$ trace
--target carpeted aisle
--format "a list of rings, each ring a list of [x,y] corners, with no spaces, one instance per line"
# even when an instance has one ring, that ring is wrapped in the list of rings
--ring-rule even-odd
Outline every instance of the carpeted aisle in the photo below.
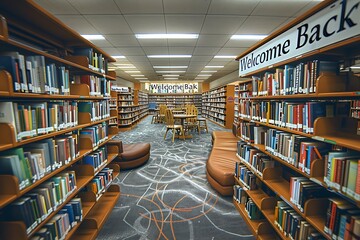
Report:
[[[111,240],[120,239],[195,239],[254,239],[249,229],[233,205],[231,197],[221,197],[208,183],[206,179],[206,162],[211,149],[211,131],[216,130],[225,130],[220,127],[208,121],[209,133],[193,134],[193,139],[181,140],[177,139],[172,144],[170,132],[164,142],[165,125],[161,124],[150,124],[151,117],[147,117],[137,127],[130,131],[119,133],[119,137],[124,143],[147,142],[151,143],[151,157],[148,163],[142,167],[127,171],[123,170],[114,183],[121,185],[121,195],[109,218],[103,227],[97,239]]]

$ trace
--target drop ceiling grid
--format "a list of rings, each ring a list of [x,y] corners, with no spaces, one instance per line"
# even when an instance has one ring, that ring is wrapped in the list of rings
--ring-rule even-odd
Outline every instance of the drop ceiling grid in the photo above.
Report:
[[[119,59],[118,62],[132,64],[144,75],[151,80],[161,80],[160,74],[156,72],[153,66],[182,65],[188,66],[185,73],[181,75],[179,79],[193,80],[203,70],[206,65],[224,65],[206,81],[211,81],[238,70],[238,63],[232,59],[214,59],[214,55],[239,55],[256,42],[252,41],[243,41],[229,40],[233,34],[269,34],[320,2],[313,0],[303,0],[299,1],[287,0],[176,0],[63,0],[52,1],[41,0],[34,1],[52,13],[65,23],[81,34],[103,34],[106,40],[92,41],[111,55],[124,55],[127,59]],[[179,40],[159,40],[135,39],[137,33],[194,33],[199,34],[199,39]],[[185,59],[151,59],[146,56],[152,54],[191,54],[193,58]],[[129,81],[136,81],[132,76],[118,69],[117,75]]]

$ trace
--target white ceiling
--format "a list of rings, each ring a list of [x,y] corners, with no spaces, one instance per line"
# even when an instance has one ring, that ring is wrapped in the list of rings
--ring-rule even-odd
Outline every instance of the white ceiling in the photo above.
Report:
[[[154,69],[153,66],[174,66],[183,65],[188,66],[185,73],[180,73],[179,80],[192,80],[203,70],[215,70],[203,68],[207,65],[220,65],[225,67],[217,69],[216,73],[200,73],[204,74],[213,74],[205,81],[212,81],[224,76],[238,69],[238,63],[233,59],[214,59],[214,55],[239,55],[256,41],[242,40],[229,40],[233,34],[269,34],[300,15],[320,2],[319,0],[55,0],[34,0],[39,4],[57,17],[66,24],[81,34],[102,34],[106,40],[96,40],[92,42],[111,55],[124,55],[126,59],[118,59],[117,63],[132,64],[137,68],[132,70],[138,70],[151,81],[163,80],[162,74],[156,73],[155,70],[185,70],[183,69]],[[136,39],[134,35],[141,33],[191,33],[199,34],[199,39],[176,40],[161,40]],[[171,59],[167,58],[161,59],[147,58],[152,54],[191,54],[192,58],[180,59]],[[139,81],[122,70],[117,70],[117,76],[133,82]]]

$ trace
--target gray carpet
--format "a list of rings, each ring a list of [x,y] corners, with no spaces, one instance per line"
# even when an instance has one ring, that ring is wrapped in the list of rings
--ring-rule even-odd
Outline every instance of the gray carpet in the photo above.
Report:
[[[229,239],[254,239],[249,229],[233,205],[231,197],[221,197],[208,183],[206,179],[206,162],[211,149],[211,131],[224,129],[208,121],[209,133],[193,134],[193,138],[185,140],[177,139],[172,144],[170,132],[164,142],[163,137],[166,127],[162,124],[150,124],[150,115],[136,127],[130,131],[119,133],[118,137],[125,143],[147,142],[151,143],[151,157],[148,163],[141,167],[127,171],[123,170],[115,181],[121,188],[121,195],[115,207],[100,233],[97,239],[111,240],[120,239]]]

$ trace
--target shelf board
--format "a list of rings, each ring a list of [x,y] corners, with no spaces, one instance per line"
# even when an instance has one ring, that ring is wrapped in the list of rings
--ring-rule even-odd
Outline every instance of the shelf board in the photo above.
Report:
[[[264,222],[266,220],[251,220],[248,215],[246,211],[245,212],[245,208],[244,204],[242,204],[238,203],[235,199],[233,199],[233,203],[235,207],[241,215],[243,218],[247,223],[250,228],[250,229],[254,235],[257,235],[257,230],[260,224]]]
[[[319,135],[318,137],[325,139],[322,141],[328,142],[341,146],[358,151],[360,151],[360,143],[359,145],[360,139],[360,135],[357,135],[344,132],[337,132],[330,135]]]

